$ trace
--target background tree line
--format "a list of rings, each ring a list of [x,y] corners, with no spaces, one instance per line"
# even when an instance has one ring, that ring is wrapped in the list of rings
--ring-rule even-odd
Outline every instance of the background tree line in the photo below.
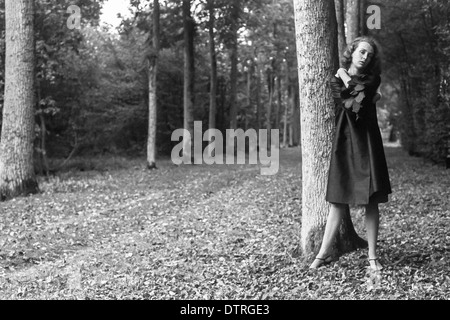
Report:
[[[282,146],[300,145],[300,120],[294,13],[292,0],[266,0],[130,1],[131,18],[124,19],[117,32],[98,25],[103,0],[54,1],[35,0],[33,9],[35,53],[34,120],[34,165],[37,173],[43,174],[62,168],[72,156],[94,156],[105,153],[135,155],[145,155],[149,134],[149,111],[156,100],[155,154],[169,155],[174,143],[170,138],[173,130],[184,127],[191,130],[195,119],[222,130],[229,128],[280,128]],[[378,38],[384,50],[383,99],[379,105],[380,125],[383,130],[391,128],[391,139],[400,138],[404,147],[412,154],[421,155],[440,163],[445,159],[449,135],[448,73],[449,39],[449,4],[443,1],[431,0],[396,1],[336,0],[335,4],[340,52],[351,37],[369,33]],[[5,52],[5,0],[0,0],[0,107],[4,118]],[[78,5],[82,10],[81,30],[71,30],[65,25],[69,15],[66,11],[70,4]],[[373,4],[380,6],[382,23],[380,30],[367,30],[368,6]],[[151,63],[157,57],[157,75],[152,79]],[[158,23],[155,23],[155,7],[158,3]],[[157,99],[151,100],[152,82]]]
[[[148,96],[148,59],[151,54],[153,3],[149,1],[131,1],[130,6],[135,16],[124,20],[117,34],[98,26],[102,1],[40,1],[36,2],[35,16],[37,101],[36,106],[36,155],[40,170],[48,170],[44,155],[50,158],[66,158],[73,152],[77,155],[94,155],[102,153],[123,153],[137,155],[144,153],[147,138]],[[208,124],[210,119],[211,59],[209,44],[212,38],[215,42],[215,105],[214,126],[221,130],[234,126],[243,128],[272,126],[292,132],[286,136],[286,144],[299,145],[298,107],[294,29],[291,1],[199,1],[195,3],[187,3],[189,13],[192,17],[193,63],[192,99],[191,118]],[[183,4],[179,1],[161,1],[159,73],[157,78],[158,98],[157,148],[160,155],[169,155],[173,145],[170,139],[173,130],[184,127],[183,99],[184,69]],[[68,15],[65,10],[71,3],[82,7],[82,30],[69,30],[66,26]],[[4,31],[4,0],[1,3],[1,24]],[[4,33],[2,33],[2,56],[4,56]],[[211,15],[215,19],[211,27]]]

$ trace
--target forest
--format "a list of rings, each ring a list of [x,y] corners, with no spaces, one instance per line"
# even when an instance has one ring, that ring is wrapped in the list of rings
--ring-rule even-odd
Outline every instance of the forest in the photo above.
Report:
[[[300,141],[299,104],[294,14],[292,1],[196,1],[183,8],[181,1],[162,1],[159,22],[157,91],[156,152],[160,157],[169,156],[174,144],[170,138],[173,130],[184,127],[185,96],[183,80],[185,76],[184,51],[185,36],[190,40],[190,104],[187,122],[202,121],[205,126],[223,131],[227,128],[279,128],[281,146],[298,146]],[[118,30],[109,30],[108,26],[99,26],[102,1],[36,1],[35,16],[36,66],[36,87],[34,161],[37,173],[41,174],[58,169],[62,161],[70,156],[95,156],[101,154],[121,154],[141,156],[146,154],[148,134],[150,63],[154,54],[153,2],[149,1],[130,1],[132,17],[124,20]],[[444,1],[423,1],[375,2],[382,10],[381,29],[368,29],[364,22],[371,16],[364,9],[374,4],[363,1],[361,7],[361,33],[375,35],[383,49],[383,99],[379,106],[380,127],[389,141],[401,140],[403,148],[413,155],[418,155],[439,163],[444,162],[448,153],[449,134],[448,95],[448,61],[449,49],[448,8]],[[66,26],[70,14],[66,10],[72,3],[82,8],[81,29],[71,29]],[[3,105],[5,43],[2,31],[1,53],[0,110]],[[4,1],[1,1],[0,22],[4,31]]]
[[[448,251],[443,233],[448,223],[448,169],[450,165],[450,3],[440,0],[319,0],[333,8],[332,29],[325,32],[333,36],[340,55],[356,36],[372,35],[382,47],[381,99],[377,104],[377,115],[390,169],[400,193],[386,210],[395,213],[394,223],[387,227],[385,242],[401,246],[395,228],[403,228],[402,212],[425,210],[423,220],[405,233],[436,232],[428,243],[438,249],[426,255],[426,244],[409,243],[407,258],[399,256],[399,251],[382,248],[396,269],[408,263],[418,268],[426,263],[427,269],[421,273],[391,271],[382,281],[385,289],[355,289],[353,282],[335,288],[330,283],[362,276],[358,270],[342,275],[342,266],[323,275],[329,284],[312,290],[311,277],[293,267],[299,257],[318,248],[299,249],[301,196],[307,186],[299,174],[309,137],[301,91],[302,51],[295,11],[308,10],[311,0],[115,0],[127,2],[129,13],[120,15],[121,22],[118,28],[100,22],[105,0],[0,0],[0,216],[0,265],[8,274],[0,272],[0,298],[137,298],[244,299],[288,298],[293,289],[295,297],[312,299],[332,297],[366,298],[377,292],[383,298],[438,298],[450,293],[450,280],[444,272]],[[214,128],[225,134],[226,129],[279,129],[280,173],[275,177],[259,177],[250,165],[220,166],[175,166],[169,158],[178,141],[171,139],[175,130],[183,128],[193,133],[195,121],[202,121],[204,131]],[[282,272],[304,276],[304,282],[288,283]],[[228,253],[227,243],[239,251],[225,268]],[[363,231],[359,217],[347,222],[359,232]],[[266,283],[254,284],[254,274],[261,275]],[[110,256],[121,251],[130,261]],[[101,246],[99,261],[89,260]],[[426,217],[434,219],[438,227],[424,223]],[[255,252],[249,237],[262,246]],[[18,41],[12,41],[9,32],[16,32]],[[213,219],[218,219],[216,240]],[[418,186],[424,180],[431,188]],[[162,277],[164,286],[153,279]],[[198,283],[195,289],[189,288],[189,283]],[[259,260],[268,258],[267,267]],[[53,263],[61,264],[61,273]],[[356,251],[356,246],[342,253]],[[242,210],[246,216],[235,215]]]

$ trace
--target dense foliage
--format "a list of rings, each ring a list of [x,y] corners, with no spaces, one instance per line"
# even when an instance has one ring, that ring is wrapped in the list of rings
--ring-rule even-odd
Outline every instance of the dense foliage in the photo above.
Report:
[[[411,154],[424,156],[436,162],[442,162],[446,156],[450,141],[450,109],[449,82],[450,70],[449,66],[450,14],[450,6],[448,2],[427,0],[415,0],[411,1],[382,1],[383,7],[383,27],[377,34],[384,47],[384,67],[389,85],[395,88],[390,98],[386,103],[391,111],[391,121],[399,130],[404,148]]]
[[[117,31],[98,23],[103,0],[54,1],[36,0],[37,103],[36,108],[36,164],[39,169],[46,168],[44,150],[52,159],[62,159],[75,154],[94,155],[104,153],[144,154],[147,137],[148,97],[148,57],[151,53],[151,1],[137,0],[130,1],[131,18],[124,19]],[[379,39],[384,50],[383,91],[385,97],[380,104],[380,125],[383,130],[393,127],[393,134],[398,133],[405,148],[412,154],[423,155],[437,162],[444,160],[449,139],[449,96],[448,89],[450,44],[449,23],[449,4],[440,1],[420,0],[391,2],[379,1],[382,9],[382,29],[368,31]],[[214,0],[218,81],[216,126],[221,130],[229,129],[231,80],[230,75],[230,43],[232,39],[232,25],[237,23],[238,30],[237,125],[243,129],[266,127],[290,130],[284,123],[292,125],[291,145],[299,144],[299,105],[293,10],[292,1],[248,0],[241,2],[237,21],[231,19],[232,7],[230,1]],[[158,119],[157,142],[159,155],[168,155],[173,146],[170,138],[173,130],[183,126],[183,23],[180,1],[163,1],[161,9],[161,50],[158,80]],[[192,3],[192,11],[195,21],[195,120],[203,121],[205,131],[208,123],[210,68],[207,0]],[[0,0],[0,109],[2,105],[4,75],[4,0]],[[66,27],[68,4],[76,4],[82,8],[82,26],[80,30],[71,30]]]

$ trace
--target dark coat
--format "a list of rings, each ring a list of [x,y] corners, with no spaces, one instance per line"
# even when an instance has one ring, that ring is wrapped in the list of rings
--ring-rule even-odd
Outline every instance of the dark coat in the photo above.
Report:
[[[326,195],[327,202],[356,205],[364,205],[370,203],[388,202],[388,194],[392,193],[380,130],[377,119],[376,107],[372,100],[382,79],[378,76],[361,75],[363,76],[352,76],[347,89],[341,79],[333,76],[330,82],[335,104],[335,119],[336,131],[333,143]]]

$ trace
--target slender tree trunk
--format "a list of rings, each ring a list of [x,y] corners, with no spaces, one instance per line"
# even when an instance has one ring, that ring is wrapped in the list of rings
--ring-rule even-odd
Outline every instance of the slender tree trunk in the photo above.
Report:
[[[230,129],[237,129],[237,119],[238,109],[237,102],[238,68],[238,36],[239,22],[240,4],[240,0],[232,0],[231,19],[231,27],[230,25],[231,33],[230,55],[231,63],[230,86]]]
[[[347,44],[351,44],[355,38],[359,36],[360,32],[359,28],[360,24],[360,8],[359,4],[360,4],[359,0],[347,0],[346,17],[347,31],[347,35],[346,40]]]
[[[283,122],[283,148],[287,148],[288,146],[288,130],[289,126],[288,115],[288,104],[286,104],[284,109]]]
[[[252,81],[253,69],[253,65],[251,64],[248,65],[247,76],[247,105],[250,109],[251,107],[251,97]]]
[[[295,96],[296,86],[292,84],[291,79],[289,81],[289,88],[288,99],[290,111],[289,112],[290,116],[289,117],[289,146],[292,147],[295,145],[294,142],[294,122],[300,120],[296,118],[295,111]]]
[[[329,210],[329,204],[325,201],[325,197],[334,125],[333,99],[327,81],[338,66],[337,24],[334,3],[328,0],[294,0],[299,68],[299,77],[301,116],[302,166],[302,210],[301,251],[306,259],[312,258],[318,251],[322,242],[323,232]],[[341,253],[353,250],[364,243],[355,233],[348,215],[341,226],[334,250]]]
[[[344,22],[345,24],[345,13],[344,0],[335,0],[335,7],[337,20],[338,30],[338,39],[339,57],[339,61],[341,61],[347,44],[346,43],[345,27]]]
[[[257,60],[255,67],[256,77],[255,82],[256,80],[256,130],[262,129],[261,128],[261,80],[261,76],[260,59],[258,55]]]
[[[296,146],[301,146],[301,132],[300,111],[300,97],[298,87],[298,85],[295,86],[296,90],[294,91],[293,100],[293,106],[294,110],[293,117],[295,120],[293,123],[293,132],[294,130],[293,139],[293,145]]]
[[[296,68],[294,63],[291,59],[287,59],[287,70],[286,75],[288,82],[287,87],[288,85],[288,99],[287,104],[289,107],[289,122],[288,120],[289,126],[289,146],[294,146],[298,145],[298,138],[293,137],[297,135],[299,130],[300,116],[296,111],[297,108],[296,103],[296,96],[298,93],[298,83],[295,77],[291,74],[291,70],[297,69]]]
[[[153,0],[153,40],[152,51],[149,58],[149,68],[148,72],[149,80],[149,119],[147,149],[147,166],[149,170],[156,169],[156,144],[157,122],[157,82],[158,64],[158,60],[160,45],[160,8],[158,0]]]
[[[42,170],[48,178],[49,174],[49,166],[48,159],[46,151],[46,137],[47,133],[46,126],[45,117],[42,111],[39,114],[40,123],[41,141],[40,147],[41,151],[42,165]]]
[[[276,114],[275,124],[275,128],[278,129],[280,128],[280,113],[282,109],[282,87],[281,76],[281,72],[279,72],[279,73],[276,80],[276,84],[277,90],[276,89],[277,95]]]
[[[38,192],[38,186],[35,175],[33,161],[34,119],[35,93],[35,57],[34,18],[34,0],[6,0],[5,5],[6,34],[5,89],[0,149],[0,200],[7,200],[14,197]]]
[[[362,36],[364,36],[368,34],[366,11],[367,9],[367,0],[360,0],[359,9],[360,9],[359,20],[360,18],[359,34]]]
[[[194,61],[194,34],[195,28],[194,21],[191,14],[191,0],[183,0],[183,10],[184,32],[184,128],[190,133],[190,137],[184,137],[184,142],[183,151],[185,156],[190,155],[190,159],[194,159],[193,146],[190,138],[193,139],[194,133],[194,74],[195,70]]]
[[[266,110],[266,129],[270,132],[272,128],[272,111],[273,107],[274,87],[274,82],[273,69],[271,68],[269,69],[268,69],[266,77],[267,77],[267,84],[269,97],[269,101]]]
[[[209,129],[216,129],[217,98],[217,61],[215,45],[215,34],[214,30],[215,24],[215,19],[214,0],[208,0],[209,18],[209,45],[210,53],[211,67],[210,82],[211,80],[210,89],[210,98],[209,121]]]
[[[39,81],[35,81],[36,86],[37,98],[37,102],[36,106],[38,110],[40,133],[38,158],[40,163],[39,168],[40,174],[43,175],[49,176],[49,166],[48,159],[46,151],[46,140],[47,132],[44,111],[40,104],[41,98],[41,89]]]

